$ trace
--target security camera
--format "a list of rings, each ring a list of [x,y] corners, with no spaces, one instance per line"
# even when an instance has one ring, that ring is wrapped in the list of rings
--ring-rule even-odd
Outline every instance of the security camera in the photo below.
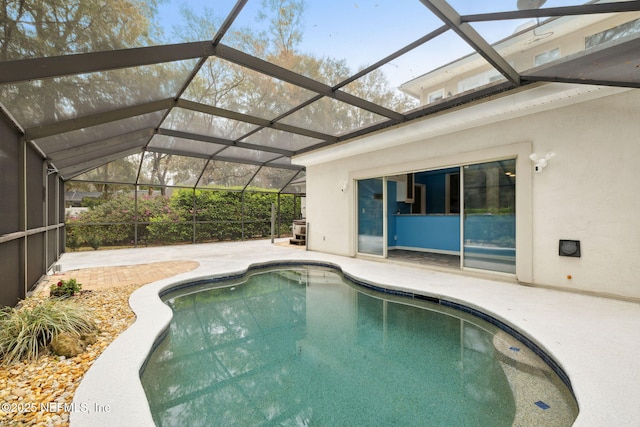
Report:
[[[534,171],[538,173],[542,171],[548,164],[548,160],[556,155],[552,152],[548,152],[543,156],[541,156],[535,153],[534,153],[529,156],[530,158],[534,163]]]

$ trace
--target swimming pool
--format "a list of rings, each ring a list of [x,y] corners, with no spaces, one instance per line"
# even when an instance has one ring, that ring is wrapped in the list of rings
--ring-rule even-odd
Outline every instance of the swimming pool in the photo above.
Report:
[[[575,401],[562,378],[525,345],[504,332],[499,323],[447,306],[446,302],[404,293],[397,295],[381,292],[364,283],[354,283],[331,268],[294,266],[252,271],[247,275],[223,281],[200,282],[163,294],[163,300],[173,309],[173,319],[166,333],[149,357],[141,376],[155,422],[162,425],[520,425],[532,420],[539,425],[552,417],[556,425],[571,425],[577,413]]]

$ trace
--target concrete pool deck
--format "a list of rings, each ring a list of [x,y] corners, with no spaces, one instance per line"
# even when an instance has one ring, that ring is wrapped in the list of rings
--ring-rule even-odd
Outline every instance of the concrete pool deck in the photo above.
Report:
[[[137,290],[130,298],[130,304],[137,316],[136,322],[113,342],[94,363],[76,391],[71,412],[71,426],[141,426],[154,425],[139,377],[139,372],[154,342],[170,320],[172,311],[159,300],[158,291],[197,278],[225,275],[245,271],[250,265],[278,261],[317,261],[336,265],[351,276],[386,287],[404,289],[461,303],[484,312],[518,329],[558,362],[570,379],[581,410],[574,426],[636,426],[640,416],[640,304],[571,293],[523,286],[513,283],[396,264],[390,262],[365,260],[307,251],[303,248],[284,246],[262,240],[256,241],[66,253],[59,262],[62,272],[77,269],[145,264],[162,261],[188,260],[198,262],[199,267],[191,271],[154,282]]]

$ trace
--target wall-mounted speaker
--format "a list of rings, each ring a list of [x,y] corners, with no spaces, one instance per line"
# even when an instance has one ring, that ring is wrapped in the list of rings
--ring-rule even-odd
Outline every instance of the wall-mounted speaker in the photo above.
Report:
[[[580,240],[559,240],[559,256],[576,257],[581,257],[580,244]]]

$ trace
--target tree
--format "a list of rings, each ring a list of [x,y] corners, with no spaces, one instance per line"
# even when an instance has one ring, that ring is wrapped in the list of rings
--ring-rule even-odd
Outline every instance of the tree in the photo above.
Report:
[[[77,181],[74,181],[71,185],[67,184],[67,188],[75,188],[84,191],[100,191],[103,193],[102,198],[107,201],[115,191],[123,190],[122,186],[114,184],[109,184],[110,182],[117,183],[135,182],[140,161],[141,154],[134,155],[119,159],[89,171],[77,177]],[[94,182],[93,184],[83,183],[84,182]],[[134,189],[130,186],[129,190]]]
[[[302,27],[302,20],[306,6],[304,0],[262,0],[262,10],[259,14],[260,19],[270,21],[269,31],[274,49],[274,54],[284,56],[295,55],[295,47],[303,40]],[[267,11],[271,12],[270,16]]]
[[[2,0],[0,12],[0,31],[2,35],[0,42],[0,59],[4,61],[36,57],[45,57],[66,54],[117,49],[148,44],[158,30],[152,24],[159,0],[62,0]]]
[[[158,0],[51,0],[3,0],[0,9],[0,33],[4,36],[0,42],[0,60],[11,60],[34,57],[43,57],[150,45],[160,32],[153,22]],[[26,127],[48,124],[160,98],[175,94],[176,88],[171,78],[178,67],[172,64],[160,64],[141,68],[115,70],[60,77],[43,81],[34,81],[2,86],[0,92],[3,101],[15,114],[19,122]],[[148,82],[156,82],[151,91]],[[17,104],[20,108],[10,108]]]

